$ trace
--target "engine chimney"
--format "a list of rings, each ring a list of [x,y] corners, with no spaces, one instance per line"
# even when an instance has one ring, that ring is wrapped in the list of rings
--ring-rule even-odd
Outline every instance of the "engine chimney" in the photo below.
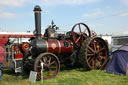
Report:
[[[35,34],[37,39],[41,39],[41,11],[42,11],[40,7],[41,6],[36,5],[34,8],[35,18],[35,33],[33,34]]]

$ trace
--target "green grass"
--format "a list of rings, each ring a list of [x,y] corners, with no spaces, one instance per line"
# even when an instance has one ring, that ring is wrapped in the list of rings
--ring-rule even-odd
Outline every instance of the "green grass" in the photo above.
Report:
[[[56,78],[48,80],[44,80],[43,83],[43,85],[128,85],[128,76],[117,75],[106,73],[103,72],[105,71],[99,70],[84,71],[83,69],[76,68],[78,69],[65,70],[61,70],[57,76]],[[38,81],[35,83],[33,83],[29,82],[28,77],[20,76],[22,75],[17,76],[14,74],[13,74],[11,70],[5,69],[7,70],[4,70],[3,78],[1,82],[0,80],[0,85],[42,85],[40,81]]]

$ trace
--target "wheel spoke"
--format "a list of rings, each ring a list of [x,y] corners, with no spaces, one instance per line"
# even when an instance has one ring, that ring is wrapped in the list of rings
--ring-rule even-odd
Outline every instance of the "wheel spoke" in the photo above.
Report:
[[[84,38],[87,38],[87,35],[83,33],[84,34],[82,34]]]
[[[52,66],[49,68],[56,68],[56,66]]]
[[[87,56],[94,56],[94,54],[87,54]]]
[[[91,50],[87,50],[87,53],[92,53],[92,51]]]
[[[73,31],[73,35],[80,35],[80,33],[74,32]]]
[[[103,58],[105,61],[105,56],[100,56],[102,60]]]
[[[104,50],[105,50],[104,46],[103,48],[99,49],[99,52],[103,51]]]
[[[92,68],[95,69],[94,66],[94,59],[92,62]]]
[[[85,33],[86,31],[86,27],[85,30],[82,32]]]
[[[51,57],[50,56],[48,62],[50,65],[51,59]]]
[[[99,69],[97,68],[101,67],[101,63],[97,58],[96,61],[96,68]]]
[[[90,57],[86,59],[88,60],[86,61],[88,61],[92,58]]]
[[[92,57],[91,57],[90,57],[86,60],[89,62],[91,58],[92,60]],[[90,61],[90,63],[91,63],[91,62]]]
[[[103,52],[98,53],[101,55],[103,55]]]
[[[94,41],[93,46],[94,44],[94,49],[96,52],[96,46]]]
[[[47,56],[45,56],[44,59],[43,59],[45,64],[47,64]]]
[[[40,63],[42,63],[43,62],[40,58]]]
[[[88,45],[88,49],[94,53],[95,51],[89,46]]]
[[[80,35],[78,39],[77,37],[77,40],[74,42],[77,44],[81,37]]]
[[[37,66],[37,68],[41,68],[41,66]]]
[[[96,59],[94,59],[94,69],[96,69]]]
[[[78,24],[80,32],[81,33],[82,32],[81,29],[80,24]]]
[[[37,72],[38,75],[42,74],[41,73],[41,71]]]
[[[98,53],[100,49],[100,46],[99,42],[97,42],[97,47],[96,45],[97,48]]]
[[[90,58],[89,64],[90,63],[94,60],[94,56],[91,60]]]
[[[101,60],[101,56],[100,57],[99,55],[98,60],[100,63],[102,59]]]
[[[51,65],[55,63],[55,61],[53,61],[49,64]]]

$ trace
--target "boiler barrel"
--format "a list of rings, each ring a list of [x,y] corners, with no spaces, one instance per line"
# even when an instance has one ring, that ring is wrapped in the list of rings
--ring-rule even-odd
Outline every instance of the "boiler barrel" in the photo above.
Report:
[[[33,53],[37,52],[39,54],[40,53],[47,52],[51,52],[57,54],[72,53],[73,51],[72,41],[68,40],[36,40],[36,41],[32,43],[32,51]]]
[[[71,41],[63,40],[58,40],[54,41],[46,41],[47,45],[48,49],[47,47],[47,52],[51,52],[60,54],[67,53],[72,53],[73,49],[73,46],[71,44],[73,43]]]

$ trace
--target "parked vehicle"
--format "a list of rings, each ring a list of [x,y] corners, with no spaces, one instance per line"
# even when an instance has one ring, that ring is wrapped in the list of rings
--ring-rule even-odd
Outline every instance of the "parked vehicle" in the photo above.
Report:
[[[112,36],[112,52],[115,52],[113,51],[118,50],[118,48],[128,43],[128,35],[124,34],[125,35],[122,34],[118,35],[120,34]]]
[[[102,69],[103,67],[106,63],[109,58],[108,55],[108,47],[106,43],[102,38],[94,36],[94,37],[92,36],[89,28],[86,24],[82,23],[78,23],[73,26],[72,30],[68,32],[65,34],[59,34],[55,31],[59,28],[52,22],[52,23],[45,31],[43,39],[41,36],[41,10],[40,6],[35,6],[34,10],[35,16],[35,29],[34,34],[36,37],[30,40],[30,47],[26,52],[24,57],[23,58],[23,68],[24,72],[30,72],[31,70],[35,70],[37,73],[38,78],[40,79],[43,77],[44,80],[52,78],[55,78],[58,73],[60,69],[60,64],[65,64],[66,66],[71,65],[80,65],[84,66],[84,68],[88,70],[91,69]],[[43,76],[41,76],[41,72],[43,72]]]

